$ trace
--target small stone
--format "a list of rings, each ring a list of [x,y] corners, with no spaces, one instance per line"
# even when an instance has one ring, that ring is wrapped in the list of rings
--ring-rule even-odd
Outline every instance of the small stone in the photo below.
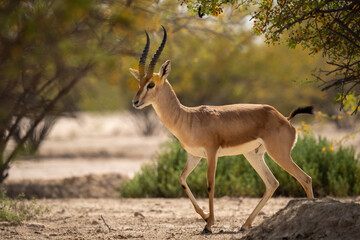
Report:
[[[45,228],[45,225],[44,225],[40,223],[31,223],[27,224],[28,227],[39,228]]]
[[[307,238],[307,235],[303,233],[298,233],[295,238],[298,239],[303,239]]]
[[[339,221],[337,217],[329,217],[326,221],[325,219],[324,226],[327,227],[334,227],[338,224],[338,220]]]
[[[0,226],[9,226],[12,224],[9,222],[0,222]]]
[[[138,212],[136,212],[135,211],[134,216],[137,217],[145,218],[145,217],[142,213]]]
[[[61,214],[65,213],[65,209],[63,209],[61,210],[56,213]]]
[[[263,231],[267,233],[273,232],[272,231],[273,229],[269,227],[264,227]]]
[[[117,235],[113,238],[118,239],[127,239],[127,237],[123,235],[119,234],[120,235]]]
[[[354,221],[353,219],[349,217],[345,217],[345,218],[340,219],[339,224],[338,222],[339,227],[347,227],[352,225],[356,223]]]

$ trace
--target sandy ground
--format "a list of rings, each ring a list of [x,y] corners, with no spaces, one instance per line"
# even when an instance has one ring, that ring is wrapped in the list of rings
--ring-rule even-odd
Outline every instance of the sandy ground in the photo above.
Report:
[[[200,235],[206,223],[195,212],[188,199],[72,199],[40,200],[39,204],[50,207],[50,213],[25,222],[21,225],[13,226],[6,223],[0,223],[0,231],[1,239],[117,239],[266,239],[359,239],[360,233],[360,199],[346,199],[341,202],[329,199],[314,200],[298,199],[292,201],[288,198],[272,198],[256,218],[251,229],[243,232],[238,231],[259,200],[255,198],[225,198],[215,199],[216,222],[213,228],[213,234],[207,235]],[[200,206],[207,207],[207,199],[199,199]]]
[[[215,209],[217,222],[213,229],[214,235],[200,235],[206,223],[195,212],[189,200],[184,198],[182,199],[72,199],[42,200],[38,203],[51,207],[50,213],[27,222],[20,226],[0,226],[0,233],[3,239],[115,239],[237,239],[243,237],[245,233],[236,233],[257,203],[259,199],[242,198],[238,199],[230,198],[215,199]],[[256,225],[271,216],[286,205],[290,199],[286,198],[271,199],[254,223]],[[206,208],[208,203],[206,199],[199,199],[200,206]],[[110,230],[102,220],[101,215],[110,227],[115,230]]]

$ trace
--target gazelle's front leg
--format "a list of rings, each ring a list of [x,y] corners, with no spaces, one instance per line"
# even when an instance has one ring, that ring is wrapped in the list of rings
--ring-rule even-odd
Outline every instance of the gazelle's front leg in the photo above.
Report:
[[[211,226],[215,223],[214,210],[214,204],[213,204],[215,188],[215,177],[217,162],[217,152],[215,151],[207,151],[207,180],[208,184],[209,202],[209,211],[210,215],[207,221],[207,225],[205,227],[203,233],[212,233]]]
[[[206,221],[208,219],[209,215],[209,213],[205,213],[201,207],[198,204],[196,200],[186,182],[186,180],[188,176],[194,169],[198,164],[201,159],[200,157],[196,157],[190,154],[188,154],[188,157],[186,165],[180,177],[180,184],[181,184],[192,203],[194,207],[196,212]]]

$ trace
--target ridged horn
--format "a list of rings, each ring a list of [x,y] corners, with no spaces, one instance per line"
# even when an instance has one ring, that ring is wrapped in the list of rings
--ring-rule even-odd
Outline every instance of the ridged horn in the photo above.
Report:
[[[155,66],[160,56],[162,51],[165,46],[167,38],[167,36],[166,29],[161,25],[163,29],[164,32],[164,36],[162,41],[161,44],[152,58],[151,62],[150,63],[147,71],[146,78],[151,78],[153,74]]]
[[[144,49],[142,54],[140,58],[139,65],[139,69],[140,79],[144,77],[145,73],[145,67],[146,59],[148,54],[150,43],[150,41],[148,33],[145,31],[147,39],[147,41]]]

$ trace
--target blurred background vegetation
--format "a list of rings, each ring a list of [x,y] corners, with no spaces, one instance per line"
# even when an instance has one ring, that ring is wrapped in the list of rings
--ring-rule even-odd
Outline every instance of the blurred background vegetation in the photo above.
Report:
[[[221,6],[220,13],[197,16],[196,10],[200,5],[194,7],[194,15],[189,14],[188,3],[205,1],[140,0],[65,0],[61,1],[43,0],[5,0],[0,3],[0,184],[6,177],[10,162],[19,154],[27,154],[35,152],[54,124],[60,116],[68,116],[77,111],[114,111],[131,110],[131,100],[138,87],[138,82],[129,74],[128,67],[137,68],[138,60],[145,43],[144,29],[150,34],[152,46],[150,51],[151,55],[160,43],[162,36],[160,25],[164,25],[168,32],[168,42],[159,62],[171,59],[173,68],[169,79],[182,103],[188,106],[194,106],[202,104],[255,103],[264,103],[272,105],[285,115],[298,106],[313,104],[326,115],[338,114],[338,107],[332,104],[338,91],[330,89],[326,92],[320,92],[319,83],[312,75],[313,71],[324,66],[328,60],[326,56],[312,55],[300,48],[290,49],[282,44],[264,45],[265,36],[257,36],[250,21],[252,8],[243,9],[235,4]],[[206,13],[215,8],[220,1],[209,1],[216,4],[203,8]],[[357,104],[356,93],[352,104],[349,108]],[[234,3],[239,1],[223,1]]]

